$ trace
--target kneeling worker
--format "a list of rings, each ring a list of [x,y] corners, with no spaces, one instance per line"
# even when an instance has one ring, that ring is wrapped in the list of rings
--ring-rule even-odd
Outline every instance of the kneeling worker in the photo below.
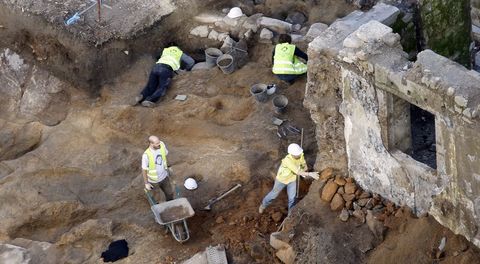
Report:
[[[142,174],[145,187],[145,193],[151,206],[158,204],[154,197],[153,190],[161,189],[164,193],[167,201],[173,199],[173,188],[170,183],[168,166],[166,157],[168,154],[165,144],[155,136],[149,136],[149,147],[147,148],[142,156]]]
[[[303,155],[303,149],[297,144],[290,144],[288,147],[288,153],[281,163],[275,180],[273,188],[264,198],[259,208],[259,214],[263,213],[264,211],[286,186],[288,197],[288,214],[290,215],[292,209],[296,202],[295,200],[297,187],[297,183],[296,179],[298,176],[307,177],[311,177],[315,179],[319,179],[318,172],[307,172],[308,168]]]
[[[301,50],[291,43],[291,37],[286,34],[281,34],[279,37],[279,43],[275,47],[272,58],[273,64],[272,71],[278,78],[291,84],[293,84],[296,79],[302,75],[307,72],[307,66],[305,63],[301,62],[299,58],[303,59],[308,62],[308,56]]]
[[[142,106],[149,107],[154,107],[159,98],[165,95],[167,89],[170,84],[173,77],[173,73],[181,69],[189,71],[194,66],[195,62],[193,59],[177,47],[175,43],[171,42],[168,48],[163,49],[161,57],[156,63],[150,73],[148,82],[145,87],[135,99],[135,104],[140,103],[141,101]]]

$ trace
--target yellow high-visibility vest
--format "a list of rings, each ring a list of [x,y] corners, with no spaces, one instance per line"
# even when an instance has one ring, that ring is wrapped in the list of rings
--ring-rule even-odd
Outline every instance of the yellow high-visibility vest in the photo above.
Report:
[[[307,70],[307,65],[299,60],[294,54],[295,52],[295,45],[287,43],[283,43],[281,44],[277,44],[275,48],[274,61],[272,71],[275,74],[290,74],[299,75],[305,73]]]
[[[303,170],[306,166],[306,164],[303,153],[299,159],[295,159],[291,154],[288,154],[282,161],[278,171],[277,174],[276,179],[280,182],[284,184],[288,184],[296,180],[296,174],[299,170]]]
[[[149,146],[145,151],[144,153],[147,155],[148,159],[148,168],[147,175],[149,179],[153,182],[157,182],[158,180],[158,175],[157,173],[155,159],[154,154],[150,148]],[[160,142],[161,146],[160,147],[160,152],[162,157],[163,163],[164,168],[167,169],[168,168],[166,156],[166,148],[163,142]]]
[[[180,68],[181,58],[183,51],[181,50],[177,47],[171,46],[173,47],[165,48],[162,52],[161,58],[156,62],[168,65],[175,71],[179,69]]]

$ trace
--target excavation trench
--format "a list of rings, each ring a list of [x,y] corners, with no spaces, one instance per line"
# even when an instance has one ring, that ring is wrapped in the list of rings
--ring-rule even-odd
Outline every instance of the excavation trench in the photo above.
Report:
[[[184,19],[206,9],[220,9],[228,3],[177,1],[176,11],[166,12],[152,23],[137,24],[130,32],[95,31],[87,25],[96,25],[95,16],[91,14],[74,26],[66,27],[62,22],[79,6],[73,6],[60,17],[53,16],[66,8],[62,5],[39,13],[24,0],[14,8],[3,0],[0,5],[0,88],[5,95],[0,101],[1,136],[0,161],[0,242],[31,249],[45,241],[51,247],[35,257],[42,263],[98,263],[101,254],[113,240],[126,239],[130,248],[130,257],[118,263],[178,263],[211,245],[224,244],[230,263],[280,263],[269,243],[270,234],[277,231],[287,214],[287,197],[284,191],[263,214],[258,214],[258,207],[263,197],[271,190],[276,172],[289,144],[302,142],[307,163],[311,169],[324,160],[317,160],[319,138],[309,111],[303,108],[306,76],[291,85],[278,80],[271,72],[272,44],[249,42],[249,62],[228,76],[217,68],[175,76],[166,96],[157,107],[149,109],[129,104],[143,87],[156,57],[166,42],[174,40],[198,61],[203,59],[203,48],[220,47],[219,43],[192,37],[188,34],[195,23]],[[311,263],[324,256],[321,252],[332,252],[327,256],[335,263],[363,262],[371,255],[374,263],[386,263],[389,258],[398,256],[389,253],[391,245],[380,245],[377,251],[367,256],[380,241],[375,241],[367,227],[353,222],[343,223],[331,212],[328,204],[320,202],[322,181],[301,180],[300,200],[290,220],[286,221],[285,229],[292,237],[291,244],[297,250],[299,263]],[[159,136],[167,145],[169,164],[173,170],[172,181],[178,188],[180,195],[188,199],[197,214],[187,220],[191,237],[185,244],[178,243],[156,223],[144,193],[140,169],[141,155],[147,146],[146,139],[151,134]],[[283,1],[269,1],[264,5],[252,8],[248,13],[263,12],[281,18],[291,9],[297,7],[310,15],[310,19],[329,23],[354,9],[342,1],[325,1],[315,6],[316,1],[284,5]],[[410,237],[400,230],[403,223],[414,230],[427,230],[437,238],[445,230],[430,221],[416,222],[406,212],[404,217],[392,224],[394,236],[387,237],[388,242],[397,245],[396,235],[402,243],[411,245]],[[257,102],[250,93],[250,86],[260,83],[277,85],[276,95],[268,97],[266,102]],[[219,195],[238,183],[242,184],[241,188],[214,205],[212,211],[202,211],[210,199]],[[278,93],[287,96],[288,104],[284,113],[276,113],[272,100]],[[185,190],[183,183],[187,177],[194,177],[200,186],[194,191]],[[137,14],[127,8],[116,14],[116,20]],[[463,240],[453,245],[474,257]],[[272,122],[273,116],[285,120],[280,130]],[[344,133],[327,121],[325,127],[333,126],[331,133]],[[174,100],[179,94],[188,96],[186,101]],[[288,126],[303,130],[303,141],[300,134]],[[344,156],[328,162],[344,162]],[[100,21],[99,28],[108,27]]]

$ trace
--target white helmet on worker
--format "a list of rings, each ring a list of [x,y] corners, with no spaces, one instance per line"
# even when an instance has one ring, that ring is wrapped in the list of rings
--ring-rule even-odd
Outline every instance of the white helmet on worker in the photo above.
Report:
[[[192,178],[187,178],[184,183],[185,188],[189,190],[193,190],[197,189],[198,186],[196,180]]]
[[[288,146],[288,153],[294,156],[299,156],[303,153],[303,149],[297,144],[293,143]]]
[[[226,15],[230,18],[237,18],[243,15],[243,14],[242,10],[238,7],[235,7],[231,8],[228,14]]]

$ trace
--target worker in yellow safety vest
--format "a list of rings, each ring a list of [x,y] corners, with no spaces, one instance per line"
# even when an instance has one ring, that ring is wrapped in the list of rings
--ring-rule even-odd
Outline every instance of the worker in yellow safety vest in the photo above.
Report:
[[[167,89],[170,84],[173,77],[173,73],[182,70],[190,70],[194,66],[195,62],[192,58],[179,49],[175,43],[171,42],[168,48],[163,49],[160,59],[156,63],[150,73],[148,82],[140,94],[136,96],[134,104],[140,103],[146,107],[154,107],[159,98],[165,95]]]
[[[303,153],[303,149],[297,144],[292,143],[288,147],[288,153],[282,161],[276,176],[273,188],[264,198],[259,208],[259,213],[261,214],[281,192],[285,187],[287,188],[288,202],[288,213],[290,214],[292,209],[296,202],[295,198],[297,189],[297,182],[296,178],[299,176],[306,177],[310,177],[315,179],[319,178],[318,172],[307,172],[308,168]]]
[[[300,58],[308,62],[308,56],[301,50],[291,43],[291,37],[286,34],[281,34],[278,41],[279,43],[275,47],[272,58],[273,63],[272,72],[280,79],[290,83],[291,84],[300,76],[307,72],[307,65],[299,59]]]
[[[151,136],[148,138],[149,142],[149,146],[142,155],[142,173],[145,189],[145,193],[150,204],[152,205],[157,204],[157,199],[154,198],[153,190],[161,189],[165,195],[167,201],[173,199],[173,188],[170,183],[169,174],[169,170],[167,160],[168,151],[164,143],[155,136]]]

